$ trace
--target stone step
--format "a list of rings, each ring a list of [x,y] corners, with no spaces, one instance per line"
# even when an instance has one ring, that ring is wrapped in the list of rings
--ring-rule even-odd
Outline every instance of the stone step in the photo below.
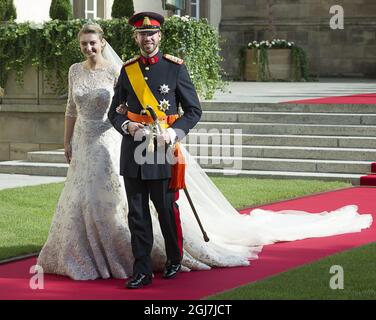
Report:
[[[238,133],[247,134],[267,134],[290,135],[301,135],[342,136],[364,136],[362,137],[376,136],[376,126],[362,125],[332,125],[310,124],[286,124],[264,123],[238,123],[216,122],[207,122],[201,121],[196,126],[196,130],[200,130],[204,132],[209,132],[212,130],[230,130],[226,132],[240,134]]]
[[[63,150],[53,150],[49,151],[40,151],[28,152],[27,157],[27,161],[29,162],[50,163],[66,163],[66,161]]]
[[[241,142],[244,145],[254,145],[277,146],[295,146],[318,147],[330,147],[353,148],[363,148],[376,149],[376,137],[358,137],[324,136],[289,135],[243,134],[241,135],[228,133],[219,131],[214,129],[208,132],[200,132],[193,129],[187,137],[183,141],[183,142],[195,144],[200,143],[208,144],[212,143],[217,144],[232,144]]]
[[[201,106],[204,111],[232,111],[230,112],[238,111],[261,112],[298,112],[321,113],[350,113],[354,114],[363,113],[371,113],[376,114],[376,108],[374,104],[303,104],[281,103],[260,103],[238,102],[219,102],[214,100],[212,101],[205,101],[201,102]]]
[[[356,173],[365,173],[370,171],[372,161],[353,161],[331,160],[294,159],[288,158],[271,158],[249,157],[246,156],[240,157],[196,156],[201,166],[207,168],[223,168],[236,166],[248,170],[297,171],[323,172]],[[41,152],[29,152],[28,162],[49,163],[61,163],[65,164],[65,159],[63,151],[45,151]]]
[[[28,162],[20,160],[10,161],[0,162],[0,173],[19,174],[33,175],[50,176],[65,177],[67,173],[68,168],[68,164],[56,163],[48,163]]]
[[[326,173],[306,172],[298,172],[276,171],[241,170],[221,169],[205,169],[205,171],[208,175],[219,176],[237,176],[253,178],[278,179],[298,179],[309,180],[332,181],[340,181],[352,183],[354,185],[359,185],[361,175],[355,174]]]
[[[186,144],[225,144],[223,145],[235,144],[265,146],[287,146],[308,147],[355,148],[376,149],[376,137],[352,137],[330,136],[315,136],[293,135],[268,135],[246,134],[239,135],[235,134],[219,133],[215,130],[209,133],[205,132],[203,133],[192,130],[190,133],[182,142]],[[35,162],[54,162],[65,163],[65,159],[63,149],[48,151],[37,151],[28,153],[28,161]]]
[[[203,143],[201,144],[185,144],[185,146],[190,153],[195,156],[221,156],[261,158],[282,159],[305,159],[328,160],[365,161],[366,163],[376,161],[376,149],[356,148],[345,148],[290,146],[237,145],[230,145],[208,144]],[[28,153],[28,162],[51,163],[59,163],[66,164],[63,150],[56,150],[54,151],[37,151]]]
[[[196,156],[222,156],[245,157],[270,158],[301,159],[320,159],[331,160],[376,161],[376,149],[346,148],[327,148],[305,147],[266,146],[242,145],[220,145],[198,144],[190,144],[185,146],[190,154]]]
[[[331,173],[309,172],[277,171],[253,170],[235,170],[227,168],[222,169],[210,168],[204,168],[204,171],[211,175],[238,176],[243,176],[257,178],[282,179],[309,179],[320,180],[343,181],[350,182],[355,185],[359,184],[359,180],[361,175],[357,174]],[[68,166],[67,164],[32,163],[23,161],[8,161],[6,162],[0,162],[0,172],[5,173],[20,174],[65,177],[67,172]]]
[[[323,124],[346,125],[376,125],[376,114],[357,114],[335,113],[337,114],[329,113],[316,113],[294,112],[253,112],[239,111],[235,112],[229,111],[204,111],[202,116],[201,121],[214,122],[229,122],[236,123],[234,122],[246,123],[282,123],[305,124]]]
[[[370,171],[371,165],[372,162],[362,161],[351,161],[329,160],[315,160],[293,159],[260,158],[244,157],[223,157],[197,156],[195,158],[202,168],[221,169],[225,168],[229,169],[254,170],[301,172],[332,173],[363,174]]]

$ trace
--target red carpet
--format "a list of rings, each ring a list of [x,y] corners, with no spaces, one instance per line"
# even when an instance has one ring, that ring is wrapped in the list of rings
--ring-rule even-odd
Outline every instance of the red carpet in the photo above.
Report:
[[[360,177],[360,185],[365,186],[376,186],[376,174],[371,174],[369,175]]]
[[[281,102],[283,103],[306,104],[376,104],[376,93],[368,93],[366,94],[361,94],[346,96],[336,96],[326,97],[311,99],[307,99],[291,101]]]
[[[0,299],[107,299],[116,300],[120,299],[133,300],[167,300],[198,299],[248,283],[259,280],[342,251],[376,241],[376,222],[371,227],[361,232],[322,238],[315,238],[291,242],[286,242],[265,246],[258,260],[253,261],[249,267],[226,268],[220,268],[207,271],[194,271],[187,273],[182,273],[174,280],[163,280],[158,273],[152,286],[137,290],[129,290],[123,289],[124,280],[116,280],[74,281],[65,277],[50,275],[45,276],[44,290],[33,290],[29,288],[30,268],[35,262],[35,258],[26,259],[21,261],[0,265]],[[354,187],[346,189],[304,197],[263,206],[262,208],[274,210],[292,209],[312,212],[329,211],[350,204],[357,204],[360,213],[372,213],[376,221],[376,188],[368,187]]]
[[[372,163],[371,166],[371,174],[370,174],[366,176],[362,176],[360,179],[360,185],[365,186],[376,186],[376,163]]]

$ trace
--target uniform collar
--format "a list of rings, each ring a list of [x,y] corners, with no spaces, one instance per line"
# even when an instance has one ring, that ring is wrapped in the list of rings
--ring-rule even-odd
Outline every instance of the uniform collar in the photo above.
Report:
[[[141,55],[140,61],[145,65],[150,65],[158,63],[158,60],[159,62],[162,56],[162,54],[159,50],[154,56],[150,57],[147,58]]]

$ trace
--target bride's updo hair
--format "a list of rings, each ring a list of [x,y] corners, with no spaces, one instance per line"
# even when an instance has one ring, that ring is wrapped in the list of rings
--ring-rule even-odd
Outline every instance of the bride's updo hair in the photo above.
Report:
[[[102,41],[104,37],[104,33],[100,25],[92,22],[90,23],[91,22],[84,24],[78,34],[78,39],[80,39],[81,35],[84,34],[97,34],[100,40]]]

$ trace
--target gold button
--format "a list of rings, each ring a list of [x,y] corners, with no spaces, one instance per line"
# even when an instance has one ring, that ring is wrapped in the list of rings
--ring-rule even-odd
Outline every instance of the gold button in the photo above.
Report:
[[[148,77],[144,77],[145,80],[148,80]]]
[[[150,68],[149,67],[145,67],[145,70],[149,71]]]

